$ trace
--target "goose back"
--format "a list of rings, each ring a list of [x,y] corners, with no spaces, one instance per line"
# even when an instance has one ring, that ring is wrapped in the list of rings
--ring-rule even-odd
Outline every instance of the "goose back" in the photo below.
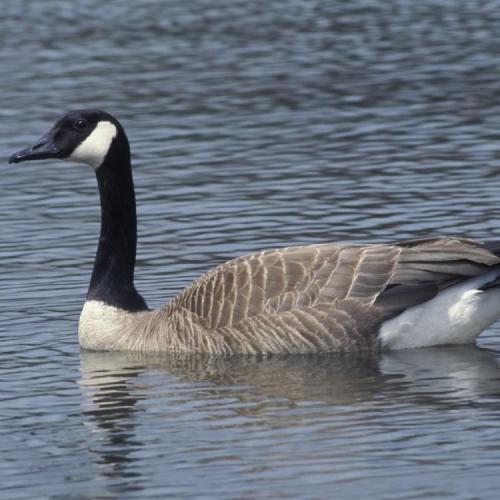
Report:
[[[128,333],[122,337],[126,350],[149,350],[187,352],[208,352],[213,354],[258,353],[300,353],[368,349],[377,349],[379,345],[378,332],[384,322],[419,304],[430,300],[443,290],[472,277],[482,275],[500,264],[498,256],[471,240],[438,237],[403,241],[388,245],[314,245],[270,250],[238,258],[217,267],[203,276],[162,308],[154,311],[130,314]]]

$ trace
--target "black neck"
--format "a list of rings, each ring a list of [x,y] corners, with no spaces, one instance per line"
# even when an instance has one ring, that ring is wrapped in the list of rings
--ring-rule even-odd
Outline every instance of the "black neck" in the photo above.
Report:
[[[122,131],[113,142],[104,162],[96,171],[96,175],[99,189],[101,206],[101,229],[94,267],[86,300],[98,300],[110,305],[130,311],[135,311],[147,309],[145,302],[135,289],[134,284],[134,271],[136,255],[137,229],[135,197],[131,167],[129,146],[126,137]]]

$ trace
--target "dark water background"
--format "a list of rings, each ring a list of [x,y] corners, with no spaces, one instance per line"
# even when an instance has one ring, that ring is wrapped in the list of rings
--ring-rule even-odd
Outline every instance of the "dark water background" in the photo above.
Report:
[[[497,498],[500,485],[500,331],[497,325],[481,336],[477,347],[426,349],[384,354],[376,359],[349,357],[276,357],[268,359],[140,358],[123,354],[79,353],[76,322],[86,291],[98,233],[98,199],[92,172],[86,167],[59,162],[7,165],[8,155],[39,137],[67,109],[98,106],[117,115],[125,124],[132,144],[139,209],[139,256],[137,284],[152,305],[160,305],[201,272],[231,257],[266,247],[326,241],[379,241],[436,233],[491,239],[499,236],[500,140],[500,1],[246,1],[214,0],[121,2],[3,0],[0,15],[0,317],[0,497],[6,499],[295,498],[474,499]]]

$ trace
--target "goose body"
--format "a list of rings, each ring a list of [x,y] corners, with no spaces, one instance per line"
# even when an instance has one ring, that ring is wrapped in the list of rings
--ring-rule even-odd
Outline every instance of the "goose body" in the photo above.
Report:
[[[202,352],[214,354],[304,353],[386,348],[397,349],[445,344],[469,343],[500,317],[500,244],[485,245],[461,238],[438,237],[402,241],[391,244],[357,245],[326,244],[273,249],[235,259],[212,269],[162,308],[150,310],[134,286],[136,239],[136,211],[128,140],[121,125],[113,116],[99,110],[81,110],[68,113],[36,144],[13,155],[10,162],[52,158],[68,158],[88,164],[95,170],[101,199],[101,232],[89,289],[79,322],[79,339],[81,346],[88,349],[154,352]]]

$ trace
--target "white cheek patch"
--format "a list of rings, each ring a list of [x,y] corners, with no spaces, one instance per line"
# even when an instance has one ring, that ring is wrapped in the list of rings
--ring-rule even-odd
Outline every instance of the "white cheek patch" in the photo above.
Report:
[[[117,136],[117,130],[115,125],[108,121],[99,121],[91,133],[73,152],[70,156],[70,158],[77,162],[89,164],[91,166],[96,169],[102,164],[110,147],[112,140]]]

